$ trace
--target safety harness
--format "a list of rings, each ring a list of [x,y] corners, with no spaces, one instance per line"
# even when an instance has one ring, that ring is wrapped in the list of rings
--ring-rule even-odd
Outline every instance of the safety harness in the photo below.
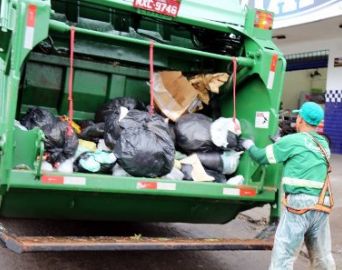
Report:
[[[318,211],[330,214],[334,205],[333,195],[331,190],[330,179],[331,165],[329,161],[327,152],[326,151],[323,147],[311,134],[307,133],[309,135],[319,148],[324,157],[325,161],[327,165],[327,173],[325,181],[319,196],[319,200],[318,201],[314,206],[300,209],[290,207],[288,204],[287,199],[287,195],[283,198],[282,202],[289,212],[300,215],[312,210]],[[323,203],[328,192],[330,204],[326,205]]]

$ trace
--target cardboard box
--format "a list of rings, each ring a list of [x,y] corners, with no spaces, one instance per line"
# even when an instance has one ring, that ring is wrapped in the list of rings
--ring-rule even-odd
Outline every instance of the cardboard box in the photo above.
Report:
[[[176,122],[178,118],[186,112],[194,112],[201,103],[198,97],[199,93],[182,74],[180,71],[165,71],[154,74],[154,99],[156,104],[159,108],[167,117]]]

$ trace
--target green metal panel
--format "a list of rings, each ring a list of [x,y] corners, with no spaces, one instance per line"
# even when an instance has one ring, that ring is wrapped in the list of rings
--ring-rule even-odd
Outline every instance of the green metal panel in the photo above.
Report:
[[[0,31],[0,46],[4,49],[0,54],[0,189],[2,198],[0,212],[3,216],[106,220],[155,221],[214,223],[224,223],[234,218],[240,211],[269,203],[272,207],[271,215],[276,218],[279,214],[279,187],[282,168],[278,166],[258,166],[245,154],[242,158],[238,171],[246,180],[247,187],[257,190],[253,196],[235,194],[238,190],[230,185],[135,178],[120,178],[103,175],[74,174],[57,176],[82,178],[85,184],[44,184],[40,177],[39,166],[27,171],[13,170],[16,165],[24,163],[32,167],[40,162],[35,162],[37,156],[42,154],[42,137],[34,131],[26,133],[13,128],[16,111],[23,113],[32,105],[42,106],[57,114],[67,114],[67,87],[69,72],[69,36],[71,23],[76,27],[74,78],[74,99],[75,119],[92,119],[96,109],[105,101],[115,97],[128,96],[149,102],[149,68],[148,52],[151,39],[155,42],[155,70],[181,70],[187,75],[206,72],[225,72],[235,57],[238,64],[237,89],[237,115],[241,122],[244,135],[253,136],[258,144],[264,146],[270,143],[269,136],[274,134],[277,127],[278,112],[286,65],[284,58],[271,40],[271,32],[253,28],[255,14],[254,10],[244,10],[237,1],[214,0],[210,1],[182,0],[179,16],[171,18],[132,8],[132,1],[117,0],[51,1],[53,13],[50,8],[50,1],[19,1],[1,1],[1,25],[6,31]],[[231,116],[233,111],[232,94],[232,79],[220,91],[220,108],[223,116]],[[37,7],[32,50],[25,48],[24,44],[27,33],[26,25],[30,3]],[[138,188],[140,181],[170,183],[174,190],[149,190]],[[270,112],[269,126],[263,130],[255,126],[256,111]],[[211,46],[200,38],[203,33],[213,39],[216,46]],[[275,66],[274,81],[270,87],[270,68],[273,62]],[[225,44],[232,36],[239,37],[230,44]],[[48,37],[43,44],[36,45]],[[217,48],[229,48],[222,51]]]
[[[126,76],[114,74],[112,74],[110,78],[109,90],[108,91],[107,97],[109,100],[114,98],[119,97],[125,96],[126,82]]]
[[[29,172],[12,171],[11,178],[11,186],[9,191],[4,197],[1,212],[4,216],[57,218],[97,220],[151,221],[209,223],[224,223],[232,219],[241,211],[270,202],[274,201],[274,191],[264,191],[252,197],[244,196],[224,195],[224,189],[235,187],[224,184],[200,183],[194,183],[183,181],[176,181],[159,179],[123,178],[100,175],[74,174],[73,177],[85,178],[84,185],[46,184],[34,180],[34,174]],[[160,182],[174,185],[175,190],[148,190],[140,189],[138,183],[142,181]],[[60,176],[63,174],[52,174]]]
[[[93,193],[87,194],[75,191],[70,192],[48,191],[21,189],[12,189],[4,198],[4,203],[1,209],[1,215],[6,217],[35,218],[62,219],[76,220],[97,220],[120,221],[155,222],[177,222],[200,223],[225,223],[235,218],[238,213],[245,210],[259,205],[251,202],[243,203],[235,200],[222,202],[216,200],[204,199],[195,199],[173,198],[165,196],[134,196],[126,194],[101,194]]]
[[[133,13],[137,13],[145,16],[159,18],[157,19],[172,20],[181,23],[208,28],[211,29],[224,31],[227,25],[241,29],[243,27],[245,20],[244,21],[245,13],[244,8],[239,5],[240,0],[232,0],[228,1],[224,0],[204,1],[198,0],[181,0],[181,9],[179,15],[175,18],[166,17],[161,15],[133,8],[133,0],[88,0],[85,2],[93,4],[92,6],[108,7],[124,11],[128,11]]]
[[[74,90],[73,88],[75,117],[81,119],[92,119],[95,111],[106,101],[115,97],[126,96],[133,97],[145,102],[149,101],[148,73],[145,69],[129,68],[117,66],[106,63],[98,63],[82,60],[77,60],[75,64],[74,73]],[[67,58],[51,57],[36,53],[32,53],[27,62],[27,70],[24,82],[26,87],[21,91],[22,99],[21,114],[25,113],[28,107],[33,105],[40,106],[47,108],[51,111],[60,114],[67,114],[68,108],[68,77],[69,71]]]
[[[60,93],[59,92],[62,87],[62,83],[64,79],[64,72],[62,68],[57,66],[51,65],[43,65],[33,62],[29,62],[26,66],[26,73],[24,81],[25,86],[25,90],[23,91],[22,104],[38,105],[42,105],[47,107],[57,108]],[[43,105],[39,101],[44,101]]]
[[[23,165],[27,166],[32,169],[34,169],[34,164],[36,160],[38,154],[39,142],[43,139],[42,131],[36,128],[29,131],[24,131],[16,127],[15,132],[15,142],[14,149],[15,147],[13,166],[15,167],[19,165]]]
[[[92,71],[82,70],[74,70],[74,81],[73,94],[76,98],[74,100],[74,106],[77,111],[92,113],[96,111],[105,101],[107,90],[108,80],[108,76],[109,75]],[[62,114],[67,114],[68,110],[68,81],[69,75],[67,75],[65,80],[64,93],[62,97],[60,110],[58,111]],[[66,69],[66,74],[69,74],[69,68]]]
[[[142,84],[141,81],[131,78],[133,79],[128,78],[126,84],[126,90],[125,95],[128,96],[133,97],[146,103],[146,105],[149,101],[149,86],[147,85],[147,81],[144,81],[146,82]]]
[[[8,47],[7,51],[2,56],[0,64],[1,75],[0,80],[0,97],[2,103],[0,107],[0,185],[8,184],[8,175],[13,165],[14,141],[14,130],[13,125],[16,112],[16,106],[18,98],[18,91],[21,72],[23,62],[27,55],[33,47],[43,39],[47,38],[48,30],[48,24],[50,13],[50,6],[48,1],[1,1],[1,32],[12,30],[10,35],[6,36]],[[34,5],[35,14],[35,31],[28,33],[27,27],[29,5]]]

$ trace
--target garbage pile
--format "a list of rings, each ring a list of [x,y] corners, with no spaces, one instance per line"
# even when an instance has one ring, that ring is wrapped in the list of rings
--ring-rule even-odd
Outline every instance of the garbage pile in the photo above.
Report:
[[[240,176],[235,176],[242,150],[238,143],[241,130],[238,119],[220,117],[216,120],[202,113],[201,109],[210,103],[210,98],[219,92],[219,87],[227,81],[228,77],[225,73],[198,75],[188,80],[179,72],[160,72],[155,75],[155,101],[157,108],[157,112],[150,114],[147,107],[142,103],[130,97],[115,98],[102,106],[95,114],[94,119],[74,121],[70,132],[68,117],[56,117],[46,109],[36,107],[29,109],[20,122],[26,129],[40,128],[44,133],[45,156],[42,168],[46,171],[79,172],[86,173],[109,174],[116,176],[147,177],[189,181],[225,183],[242,184],[244,179]]]
[[[177,121],[175,126],[176,140],[176,148],[188,156],[179,160],[181,164],[180,170],[185,174],[184,179],[196,181],[212,181],[222,183],[226,182],[227,176],[234,174],[238,166],[241,153],[239,150],[238,143],[239,134],[241,134],[240,130],[235,131],[235,124],[233,120],[229,118],[220,118],[214,121],[204,115],[196,113],[182,115]],[[228,124],[223,129],[222,123]],[[237,119],[236,126],[240,126]]]
[[[45,151],[45,159],[55,167],[58,167],[62,163],[75,155],[78,145],[78,139],[75,133],[72,129],[68,129],[68,124],[60,120],[47,110],[39,108],[31,108],[21,120],[20,124],[30,130],[34,128],[40,128],[44,133],[45,137],[44,141]]]

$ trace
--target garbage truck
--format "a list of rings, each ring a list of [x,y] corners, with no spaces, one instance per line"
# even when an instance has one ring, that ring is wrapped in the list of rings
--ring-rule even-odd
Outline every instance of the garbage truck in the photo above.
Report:
[[[221,117],[231,117],[235,114],[241,125],[242,137],[252,137],[260,147],[270,144],[278,128],[278,115],[287,60],[272,41],[273,13],[242,6],[238,0],[100,0],[1,0],[0,33],[0,211],[1,217],[101,221],[168,222],[223,224],[234,219],[240,212],[259,206],[270,205],[270,220],[277,220],[280,210],[280,184],[282,165],[257,165],[246,152],[242,155],[236,175],[242,175],[245,181],[242,185],[172,180],[146,177],[116,176],[101,174],[53,172],[42,171],[44,155],[44,134],[41,129],[23,130],[14,124],[32,107],[44,108],[57,116],[70,114],[70,102],[74,120],[94,119],[96,110],[107,101],[119,97],[129,97],[148,103],[150,99],[151,64],[156,71],[182,71],[184,75],[223,72],[229,73],[229,79],[220,89],[215,107]],[[36,239],[18,239],[1,229],[1,238],[7,246],[17,251],[68,250],[62,241],[49,245]],[[90,249],[98,244],[104,248],[118,250],[113,241],[74,245],[74,249]],[[217,242],[209,241],[204,245],[208,249]],[[180,247],[191,249],[185,242],[181,242]],[[134,245],[125,243],[126,248],[134,249]],[[163,248],[176,248],[168,243]],[[233,248],[231,241],[225,248]],[[153,242],[159,250],[162,245]],[[154,55],[151,61],[151,47]]]

